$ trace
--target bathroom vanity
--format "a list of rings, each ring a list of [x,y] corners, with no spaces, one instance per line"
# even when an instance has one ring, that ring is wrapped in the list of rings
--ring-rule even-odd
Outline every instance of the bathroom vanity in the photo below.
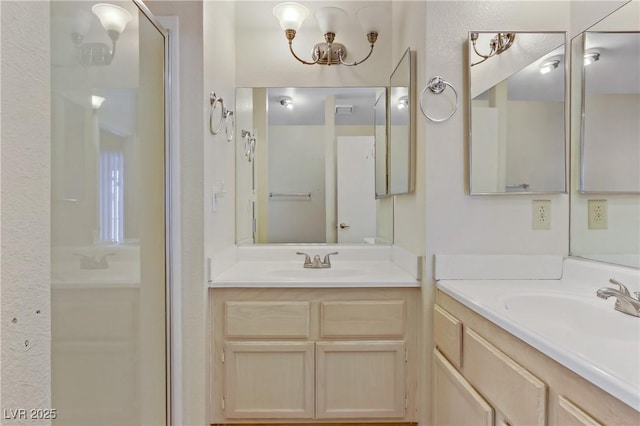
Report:
[[[339,255],[331,258],[332,268],[310,270],[303,267],[303,258],[295,255],[297,247],[280,246],[269,249],[262,247],[240,248],[239,262],[211,281],[209,293],[210,319],[210,423],[336,422],[345,421],[396,422],[416,422],[417,414],[417,363],[420,299],[419,281],[391,260],[402,263],[391,247],[338,247]],[[311,246],[303,248],[312,255],[336,251],[336,247]]]
[[[635,290],[640,284],[637,271],[574,260],[565,260],[561,274],[555,279],[443,279],[439,281],[434,310],[434,399],[433,424],[500,425],[518,424],[553,425],[631,425],[640,423],[640,319],[614,310],[613,300],[602,301],[596,297],[596,288],[608,286],[608,277],[619,277]]]

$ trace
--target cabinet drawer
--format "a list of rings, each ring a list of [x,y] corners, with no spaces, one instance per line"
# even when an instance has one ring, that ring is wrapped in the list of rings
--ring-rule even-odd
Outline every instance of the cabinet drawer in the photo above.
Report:
[[[434,339],[436,346],[443,355],[457,368],[461,368],[462,354],[462,324],[459,320],[437,305],[434,305]]]
[[[467,328],[464,334],[464,374],[475,387],[493,406],[504,414],[510,424],[544,425],[546,420],[546,384],[541,381],[506,355],[473,331]]]
[[[557,416],[557,420],[556,424],[566,426],[603,426],[563,396],[559,396],[558,399]]]
[[[389,300],[385,301],[334,301],[321,303],[321,338],[337,338],[346,337],[355,338],[359,337],[368,338],[376,337],[385,338],[400,338],[404,336],[405,330],[405,304],[403,300]]]
[[[310,302],[284,301],[253,301],[249,302],[237,301],[226,301],[225,306],[225,334],[227,338],[308,338],[310,334],[309,320],[310,316]]]

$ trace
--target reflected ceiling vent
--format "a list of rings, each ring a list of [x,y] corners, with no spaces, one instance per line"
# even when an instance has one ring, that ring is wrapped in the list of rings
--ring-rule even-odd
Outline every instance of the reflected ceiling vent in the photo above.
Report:
[[[335,115],[348,115],[352,114],[353,110],[353,106],[349,105],[336,105],[335,108]]]

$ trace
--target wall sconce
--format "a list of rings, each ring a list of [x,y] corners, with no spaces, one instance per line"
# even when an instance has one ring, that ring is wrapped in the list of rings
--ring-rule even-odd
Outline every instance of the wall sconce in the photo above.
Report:
[[[560,58],[550,58],[541,62],[539,66],[541,70],[539,70],[541,74],[546,74],[559,67],[560,62]]]
[[[105,101],[105,98],[100,96],[94,95],[92,95],[91,100],[92,107],[94,111],[99,109],[104,101]]]
[[[279,102],[282,107],[288,109],[288,110],[292,110],[293,108],[293,101],[291,97],[282,97]]]
[[[92,11],[99,19],[103,27],[112,41],[111,49],[107,44],[98,42],[90,43],[82,43],[84,36],[77,32],[72,32],[71,38],[75,45],[79,62],[85,66],[98,66],[109,65],[113,60],[116,50],[116,42],[128,23],[132,20],[132,15],[125,9],[119,6],[103,3],[98,3],[92,7]]]
[[[275,6],[272,13],[279,21],[281,27],[285,32],[285,36],[288,41],[290,52],[300,62],[307,65],[319,64],[324,65],[335,65],[340,64],[350,66],[355,66],[367,60],[371,55],[378,36],[377,17],[379,8],[374,6],[361,9],[357,12],[356,17],[365,33],[370,46],[370,52],[361,60],[350,63],[345,62],[347,55],[347,49],[343,44],[334,42],[337,32],[346,19],[347,14],[343,9],[336,7],[322,7],[313,14],[324,36],[325,42],[317,43],[314,47],[312,53],[312,61],[306,61],[300,58],[294,51],[292,47],[292,42],[303,21],[309,16],[309,10],[301,4],[293,2],[285,2]]]
[[[600,56],[600,53],[596,51],[586,51],[584,55],[584,66],[587,66],[599,60]]]
[[[470,36],[475,53],[483,59],[478,62],[470,64],[474,66],[483,62],[495,55],[500,54],[505,51],[510,47],[511,47],[516,37],[516,33],[497,33],[491,40],[489,44],[490,52],[486,55],[479,53],[477,49],[476,42],[479,36],[479,32],[472,32]]]
[[[397,105],[397,109],[402,110],[407,108],[408,106],[408,96],[404,95],[406,96],[401,96],[398,100]]]

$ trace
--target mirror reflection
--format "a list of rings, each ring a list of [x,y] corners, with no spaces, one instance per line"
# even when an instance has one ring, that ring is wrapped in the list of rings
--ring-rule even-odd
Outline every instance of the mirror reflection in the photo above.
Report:
[[[469,39],[470,105],[470,194],[554,193],[566,191],[565,144],[565,33],[515,33],[511,46],[498,54],[489,55],[492,38],[496,38],[496,33],[472,32]],[[484,52],[485,59],[476,52]]]
[[[387,162],[388,166],[388,194],[395,195],[410,193],[414,190],[415,182],[415,135],[412,127],[413,117],[413,104],[412,93],[414,93],[412,82],[413,75],[412,70],[411,52],[408,48],[390,77],[389,116],[389,157]]]
[[[392,228],[391,214],[376,212],[380,208],[375,191],[375,170],[376,152],[374,137],[376,132],[375,105],[385,88],[243,88],[236,91],[237,135],[249,130],[255,138],[255,151],[252,157],[246,155],[244,140],[239,139],[237,145],[237,240],[238,244],[265,243],[392,243],[379,237],[380,229]]]
[[[640,33],[598,32],[590,32],[584,33],[583,100],[581,187],[582,192],[640,192]]]
[[[638,172],[640,168],[639,137],[640,46],[638,42],[640,3],[631,1],[572,40],[572,190],[570,200],[570,255],[599,261],[638,268],[640,263],[640,201]],[[590,53],[599,53],[598,61],[591,57]]]
[[[375,137],[375,190],[376,198],[384,197],[388,195],[388,172],[387,163],[388,157],[387,152],[388,148],[387,127],[387,112],[388,90],[385,89],[378,97],[375,104],[374,124],[375,130],[374,139]]]

